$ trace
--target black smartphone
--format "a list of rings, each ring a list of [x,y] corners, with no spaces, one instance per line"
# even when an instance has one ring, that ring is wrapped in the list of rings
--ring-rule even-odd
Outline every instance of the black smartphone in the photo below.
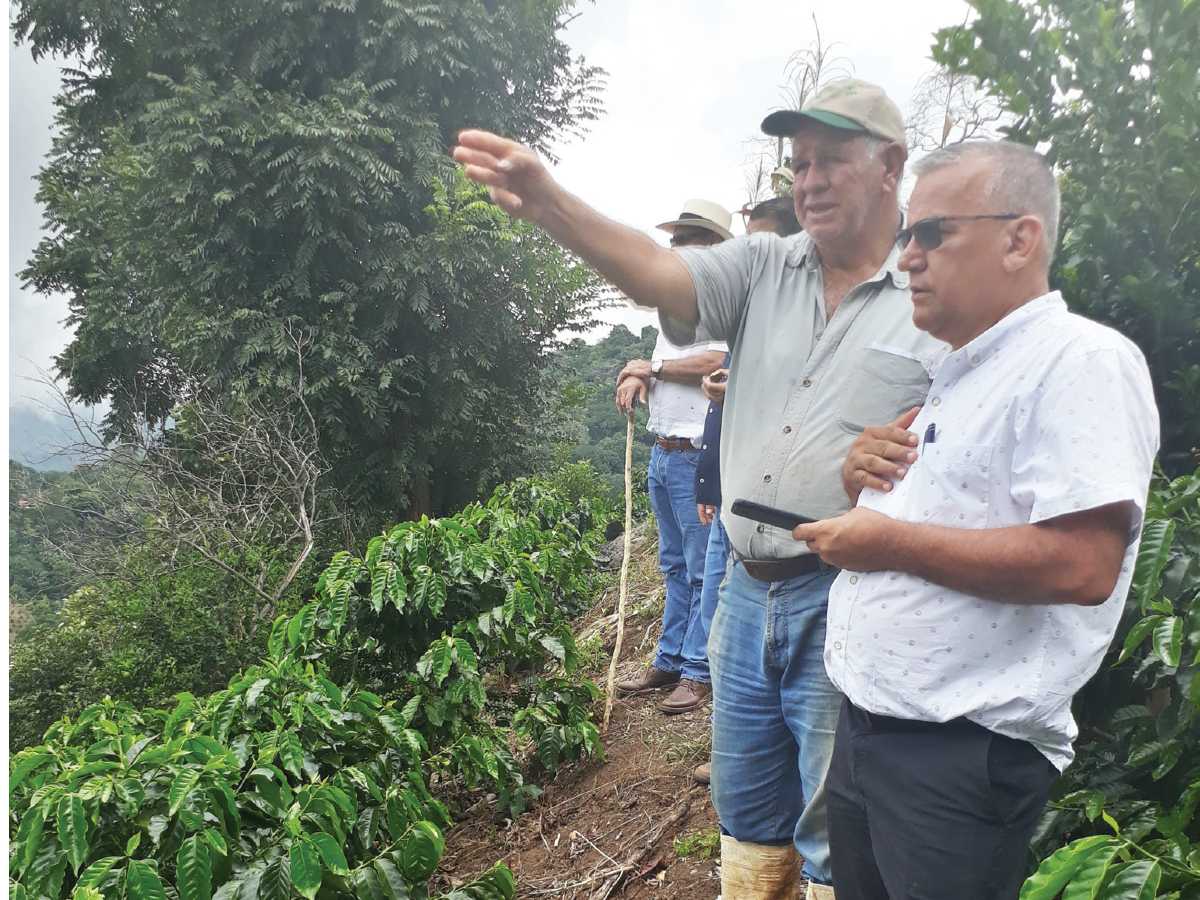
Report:
[[[817,521],[811,518],[743,499],[735,499],[730,510],[733,514],[789,531],[801,524],[806,524]]]

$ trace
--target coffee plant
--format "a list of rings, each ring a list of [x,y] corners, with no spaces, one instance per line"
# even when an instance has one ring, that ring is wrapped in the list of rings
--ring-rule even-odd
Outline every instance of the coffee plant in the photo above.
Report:
[[[1065,772],[1032,845],[1042,862],[1021,891],[1022,900],[1093,898],[1141,900],[1200,898],[1200,715],[1200,678],[1196,677],[1200,655],[1200,471],[1192,475],[1155,483],[1150,494],[1135,575],[1122,623],[1103,668],[1077,699],[1076,712],[1081,728],[1077,761]]]
[[[275,621],[264,660],[231,678],[226,689],[202,698],[180,693],[172,710],[141,709],[107,699],[51,726],[40,744],[15,755],[10,766],[10,894],[14,899],[71,897],[75,900],[283,900],[290,897],[389,900],[426,897],[456,800],[476,789],[493,792],[502,812],[515,816],[539,790],[523,778],[529,765],[547,770],[602,748],[591,715],[595,686],[578,678],[569,618],[589,588],[598,513],[588,499],[566,499],[543,481],[527,479],[499,488],[491,499],[450,518],[406,523],[371,541],[362,557],[339,554],[318,580],[314,597],[295,614]],[[512,897],[515,887],[510,871],[498,866],[445,896],[449,899]]]

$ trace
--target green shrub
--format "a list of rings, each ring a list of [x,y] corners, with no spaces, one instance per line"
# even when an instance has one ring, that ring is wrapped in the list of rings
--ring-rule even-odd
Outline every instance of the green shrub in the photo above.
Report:
[[[1095,897],[1103,884],[1106,897],[1200,897],[1200,728],[1200,679],[1197,675],[1200,652],[1200,472],[1168,482],[1159,479],[1151,491],[1135,575],[1122,624],[1102,668],[1077,699],[1076,712],[1081,728],[1076,761],[1063,776],[1033,842],[1035,854],[1044,861],[1025,887],[1022,898],[1053,898],[1069,883],[1071,895]]]
[[[590,712],[598,691],[577,678],[568,616],[588,582],[595,536],[589,503],[565,499],[543,480],[521,480],[450,519],[406,523],[373,540],[362,558],[341,553],[319,579],[315,599],[290,616],[280,616],[271,627],[266,658],[232,678],[226,688],[201,699],[182,692],[170,713],[105,700],[51,726],[42,744],[15,755],[10,771],[10,895],[14,897],[141,898],[192,900],[279,900],[292,896],[377,900],[426,897],[426,881],[437,866],[457,790],[492,790],[505,813],[515,815],[539,790],[524,780],[520,756],[526,750],[545,770],[601,747]],[[512,874],[498,866],[449,897],[512,897]]]

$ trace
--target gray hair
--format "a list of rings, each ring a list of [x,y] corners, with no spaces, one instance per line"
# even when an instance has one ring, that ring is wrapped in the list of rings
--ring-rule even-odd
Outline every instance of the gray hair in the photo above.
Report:
[[[955,165],[972,158],[987,159],[990,171],[984,197],[996,206],[995,212],[1013,212],[1037,217],[1043,225],[1043,241],[1048,265],[1052,259],[1057,242],[1060,211],[1060,193],[1058,184],[1046,159],[1032,147],[1007,140],[980,140],[961,142],[933,151],[916,162],[913,169],[918,177]]]

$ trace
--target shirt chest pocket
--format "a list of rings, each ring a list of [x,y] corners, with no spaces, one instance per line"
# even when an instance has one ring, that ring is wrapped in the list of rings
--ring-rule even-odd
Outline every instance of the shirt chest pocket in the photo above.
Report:
[[[918,462],[911,468],[906,480],[912,479],[909,489],[910,520],[960,528],[983,528],[987,526],[993,449],[989,444],[928,443],[921,447]]]
[[[846,376],[845,387],[838,410],[838,424],[846,432],[860,434],[865,427],[888,424],[908,409],[923,404],[931,382],[924,364],[912,355],[900,350],[875,344],[858,351]]]

